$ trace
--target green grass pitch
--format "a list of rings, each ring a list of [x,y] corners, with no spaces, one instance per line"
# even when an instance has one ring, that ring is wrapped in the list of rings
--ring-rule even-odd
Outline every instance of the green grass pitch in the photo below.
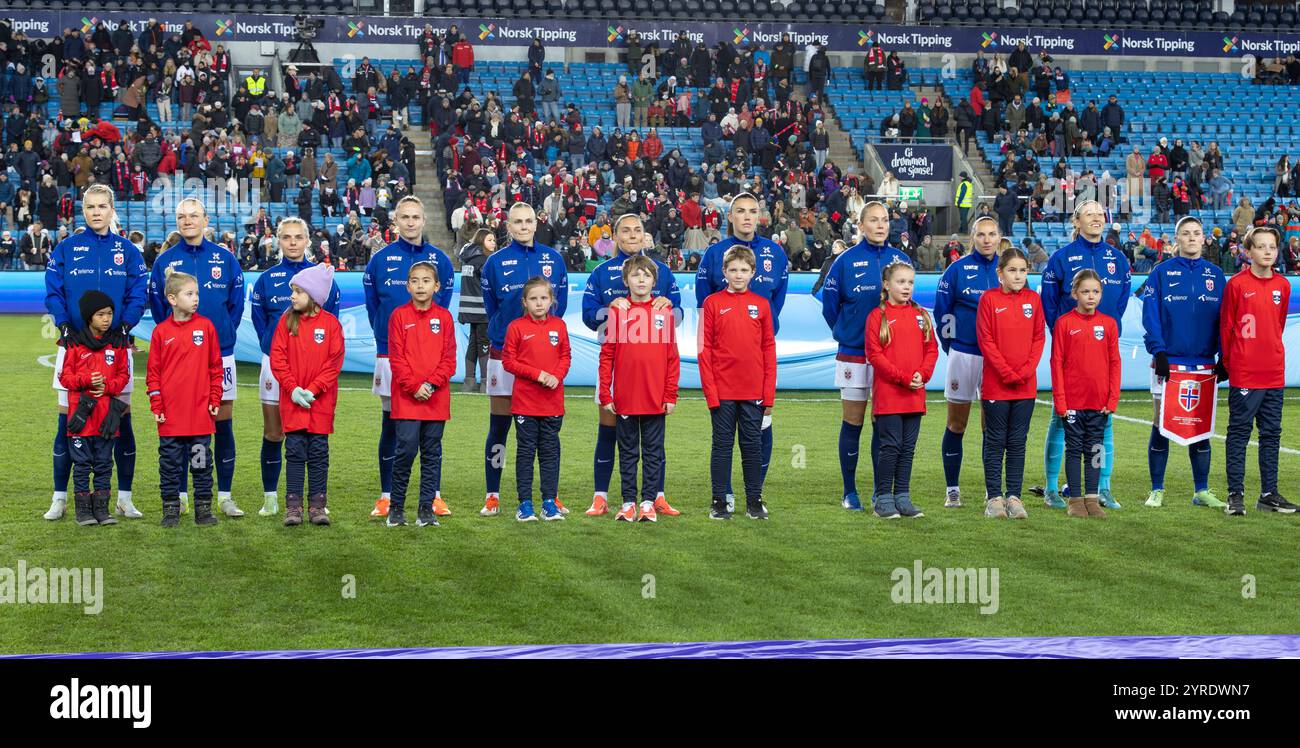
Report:
[[[1244,519],[1193,506],[1186,449],[1172,449],[1165,508],[1146,509],[1149,397],[1137,391],[1125,395],[1117,422],[1115,494],[1125,507],[1101,521],[1071,520],[1028,499],[1028,522],[983,519],[977,413],[965,443],[964,509],[944,510],[939,443],[945,419],[934,392],[918,446],[912,493],[926,518],[888,522],[841,510],[837,447],[840,406],[833,392],[781,392],[775,411],[775,449],[765,494],[772,516],[769,522],[707,520],[709,419],[699,391],[686,391],[668,426],[667,496],[684,515],[638,526],[582,516],[591,496],[591,464],[597,413],[588,388],[572,388],[562,436],[561,496],[573,512],[566,522],[518,524],[507,514],[488,520],[476,515],[483,495],[482,453],[488,398],[456,394],[445,440],[443,494],[455,512],[439,528],[386,528],[368,516],[378,492],[376,454],[379,408],[365,375],[345,375],[331,451],[330,502],[334,526],[288,528],[255,514],[262,498],[258,465],[261,428],[254,367],[240,364],[235,423],[238,450],[235,497],[250,516],[199,529],[187,513],[176,531],[158,527],[156,432],[148,418],[135,418],[139,453],[134,495],[146,518],[102,529],[42,520],[50,495],[50,446],[55,408],[50,369],[37,361],[53,350],[37,316],[0,318],[4,395],[0,418],[0,567],[103,567],[103,612],[86,616],[79,605],[0,605],[0,650],[5,653],[370,647],[807,638],[1292,633],[1300,569],[1295,552],[1300,517],[1249,513]],[[891,571],[919,559],[928,567],[995,567],[1000,571],[999,609],[986,616],[974,605],[910,605],[891,602]],[[1282,491],[1296,493],[1300,442],[1296,404],[1288,401],[1280,462]],[[1031,433],[1025,485],[1042,482],[1041,445],[1049,410],[1038,408]],[[1216,439],[1211,486],[1225,497],[1222,442]],[[505,474],[503,510],[513,506],[513,435]],[[864,433],[859,485],[869,493],[868,433]],[[1249,455],[1248,493],[1257,489],[1253,446]],[[136,411],[147,415],[147,399],[137,390]],[[1246,574],[1254,577],[1254,596],[1243,596]],[[135,368],[142,384],[146,357],[138,355]],[[1219,433],[1226,427],[1226,403],[1220,403]],[[345,595],[345,579],[355,580],[355,595]]]

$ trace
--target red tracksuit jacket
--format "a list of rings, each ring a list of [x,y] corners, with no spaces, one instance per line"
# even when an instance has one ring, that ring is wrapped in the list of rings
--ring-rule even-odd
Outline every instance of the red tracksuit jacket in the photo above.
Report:
[[[1062,417],[1070,410],[1116,410],[1120,396],[1121,364],[1118,346],[1118,328],[1113,318],[1099,311],[1085,316],[1075,309],[1058,318],[1053,331],[1053,344],[1051,360],[1052,382],[1055,413]]]
[[[284,432],[305,430],[313,434],[332,434],[338,394],[337,382],[343,362],[345,347],[343,332],[338,319],[328,311],[320,310],[316,314],[299,316],[297,336],[289,334],[287,312],[281,316],[273,336],[269,358],[271,370],[280,387],[280,413]],[[291,396],[297,386],[311,391],[315,397],[310,408],[303,408],[292,401]]]
[[[727,288],[707,296],[700,312],[700,331],[698,337],[698,362],[701,381],[707,405],[710,409],[717,407],[722,400],[762,400],[763,407],[772,407],[774,400],[777,374],[775,343],[770,305],[766,299],[751,291],[737,294]]]
[[[160,437],[176,437],[209,435],[215,432],[215,419],[208,411],[208,407],[220,407],[222,394],[222,359],[215,329],[210,320],[196,313],[186,322],[178,322],[172,316],[154,327],[148,356],[146,384],[153,414],[165,415],[165,422],[158,425]]]
[[[564,414],[564,394],[563,381],[570,367],[571,355],[567,327],[561,318],[551,315],[542,320],[535,320],[526,315],[511,322],[507,330],[502,356],[503,368],[516,377],[512,394],[511,412],[515,415],[536,416],[560,416]],[[538,376],[544,371],[560,379],[560,384],[553,391],[538,382]]]
[[[1252,389],[1280,388],[1285,386],[1285,351],[1282,337],[1288,310],[1291,287],[1287,279],[1275,272],[1269,279],[1257,278],[1247,266],[1227,281],[1220,314],[1220,335],[1222,359],[1229,373],[1229,382],[1232,387]]]
[[[399,307],[390,315],[388,332],[389,356],[393,379],[392,418],[433,421],[450,420],[450,396],[449,381],[457,366],[457,347],[454,323],[448,310],[432,302],[427,310],[419,311],[412,302]],[[415,399],[414,395],[426,381],[435,388],[430,398],[422,402]]]
[[[1015,293],[1008,293],[1000,288],[987,291],[982,295],[977,310],[976,331],[983,362],[981,397],[987,400],[1014,400],[1035,398],[1037,393],[1037,369],[1045,344],[1045,319],[1039,294],[1026,287]]]
[[[924,309],[911,303],[899,305],[886,301],[871,312],[865,326],[865,337],[867,344],[867,358],[873,369],[872,415],[913,414],[926,412],[926,391],[924,387],[914,390],[909,387],[914,373],[919,372],[923,380],[929,382],[938,358],[938,348],[933,327],[927,341],[921,323],[928,314]],[[889,321],[890,342],[886,345],[879,340],[882,316]]]
[[[75,413],[83,393],[91,388],[91,376],[96,372],[102,373],[104,380],[104,393],[98,398],[94,409],[84,428],[80,432],[68,431],[68,436],[98,436],[100,427],[109,409],[110,399],[120,394],[130,380],[132,373],[128,367],[127,349],[109,345],[96,351],[82,345],[72,344],[66,350],[60,382],[68,391],[68,413]]]
[[[672,307],[659,310],[652,309],[652,301],[633,302],[627,311],[609,307],[606,325],[606,337],[601,347],[599,369],[599,402],[603,406],[612,402],[619,415],[655,415],[664,413],[664,404],[677,402],[680,361],[674,328],[675,316]]]

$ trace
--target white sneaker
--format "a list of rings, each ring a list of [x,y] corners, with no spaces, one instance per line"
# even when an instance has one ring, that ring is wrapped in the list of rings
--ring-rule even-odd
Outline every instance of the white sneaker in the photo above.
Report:
[[[258,510],[258,514],[263,517],[272,516],[278,513],[278,496],[274,493],[264,493],[264,506]]]
[[[220,510],[229,517],[240,517],[244,516],[244,512],[238,507],[232,499],[224,499],[219,503]]]
[[[139,519],[143,517],[142,513],[134,506],[131,497],[127,497],[119,496],[115,507],[117,514],[133,519]]]
[[[188,513],[188,495],[184,492],[179,493],[180,510],[180,514],[184,515],[184,514]]]
[[[726,499],[727,511],[730,513],[734,513],[735,509],[735,494],[726,494]]]
[[[52,499],[49,510],[42,516],[47,520],[58,520],[64,516],[66,509],[66,499],[57,499]]]

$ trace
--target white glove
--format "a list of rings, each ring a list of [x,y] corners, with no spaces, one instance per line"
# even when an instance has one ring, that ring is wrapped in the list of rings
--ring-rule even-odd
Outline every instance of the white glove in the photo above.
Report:
[[[291,400],[296,404],[304,408],[310,408],[314,398],[308,390],[300,387],[296,387],[291,394]]]

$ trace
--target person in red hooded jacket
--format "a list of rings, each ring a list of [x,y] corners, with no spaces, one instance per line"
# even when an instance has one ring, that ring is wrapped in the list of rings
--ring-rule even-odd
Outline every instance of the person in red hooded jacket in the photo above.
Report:
[[[90,289],[81,296],[79,305],[84,327],[70,338],[59,382],[67,389],[69,418],[67,433],[73,468],[75,518],[78,525],[117,524],[108,508],[115,442],[121,417],[128,407],[116,399],[130,380],[131,374],[127,348],[121,336],[110,332],[115,309],[113,300],[102,291]],[[90,491],[92,472],[94,477],[94,491]]]
[[[421,476],[417,517],[418,526],[439,526],[437,517],[452,514],[439,492],[442,460],[442,439],[446,423],[450,418],[450,377],[455,373],[457,362],[455,328],[450,312],[434,300],[441,286],[436,266],[428,261],[417,261],[409,269],[406,287],[412,301],[394,310],[389,319],[389,357],[393,378],[392,412],[397,438],[387,526],[405,525],[404,504],[413,462],[418,451],[421,459]]]
[[[333,432],[338,392],[337,382],[343,361],[345,348],[342,328],[337,318],[323,308],[332,294],[334,268],[323,262],[299,271],[290,280],[291,306],[281,317],[273,337],[269,356],[271,370],[280,388],[280,413],[285,439],[286,487],[285,526],[301,525],[303,520],[303,487],[305,474],[310,473],[308,508],[309,521],[314,525],[330,525],[326,510],[329,457],[328,435]]]
[[[916,442],[925,411],[925,384],[932,376],[938,356],[938,347],[932,321],[927,311],[913,300],[914,272],[912,266],[897,259],[882,270],[882,301],[867,317],[865,328],[868,361],[873,371],[871,403],[876,454],[873,459],[875,484],[874,512],[880,518],[917,517],[925,515],[910,502],[910,477]]]

